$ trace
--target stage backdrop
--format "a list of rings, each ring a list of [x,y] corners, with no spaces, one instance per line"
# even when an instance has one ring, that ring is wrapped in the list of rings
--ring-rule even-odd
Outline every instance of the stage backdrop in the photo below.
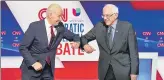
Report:
[[[22,61],[22,57],[18,49],[20,42],[23,37],[24,33],[27,29],[31,22],[40,20],[44,18],[46,13],[45,12],[47,7],[52,3],[56,3],[62,6],[64,14],[63,13],[62,19],[64,26],[74,33],[79,34],[79,36],[83,35],[93,28],[96,23],[102,20],[101,16],[102,14],[102,9],[105,4],[111,3],[116,5],[119,9],[119,20],[129,21],[133,26],[136,32],[140,57],[140,72],[138,80],[164,80],[164,44],[163,40],[164,36],[164,2],[138,2],[140,1],[135,2],[121,1],[123,2],[118,1],[114,2],[115,1],[98,1],[92,2],[86,1],[2,1],[1,10],[1,24],[2,22],[1,29],[2,27],[1,34],[1,64],[2,80],[21,80],[21,73],[19,67]],[[97,63],[99,55],[99,49],[96,40],[88,43],[96,49],[92,54],[88,54],[79,49],[72,49],[69,42],[67,40],[63,39],[61,43],[58,47],[56,59],[55,74],[55,79],[74,80],[95,80],[98,78]],[[150,56],[155,54],[158,58],[153,58]],[[155,64],[153,60],[156,60]],[[155,75],[155,78],[151,77]]]

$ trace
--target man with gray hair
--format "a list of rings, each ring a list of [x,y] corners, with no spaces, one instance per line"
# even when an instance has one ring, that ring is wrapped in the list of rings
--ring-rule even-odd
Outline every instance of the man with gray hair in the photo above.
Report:
[[[80,38],[79,36],[74,34],[65,28],[63,24],[60,19],[61,19],[62,13],[62,8],[57,4],[51,4],[47,9],[46,16],[47,17],[43,20],[32,22],[29,27],[25,33],[22,41],[20,45],[19,50],[23,57],[23,59],[22,63],[20,67],[22,72],[22,79],[20,80],[54,80],[54,70],[55,62],[56,50],[59,44],[63,38],[64,38],[70,41],[73,41],[71,45],[73,49],[74,48],[78,48],[80,44]]]
[[[117,19],[118,17],[118,7],[112,4],[108,4],[104,6],[103,11],[102,17],[104,20],[104,21],[97,23],[94,28],[93,28],[87,33],[83,36],[81,37],[81,41],[83,49],[88,53],[92,53],[95,49],[92,48],[88,43],[88,42],[96,39],[100,50],[100,53],[98,65],[98,72],[99,80],[137,80],[137,76],[139,72],[139,59],[137,46],[137,42],[135,32],[132,26],[133,25],[126,21],[121,21]]]

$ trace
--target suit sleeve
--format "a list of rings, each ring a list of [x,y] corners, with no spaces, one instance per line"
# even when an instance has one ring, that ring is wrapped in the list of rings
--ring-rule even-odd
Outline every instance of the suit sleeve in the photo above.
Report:
[[[128,34],[128,44],[130,53],[131,67],[131,74],[135,74],[138,75],[139,71],[139,59],[138,50],[137,41],[136,37],[135,32],[131,24],[130,25],[130,26]]]
[[[27,66],[29,67],[37,61],[35,60],[34,59],[33,57],[32,57],[30,52],[29,51],[30,46],[32,43],[34,39],[35,35],[34,31],[35,33],[35,31],[34,27],[36,27],[32,25],[32,22],[29,26],[29,27],[25,33],[22,41],[21,42],[20,47],[19,45],[19,50],[24,59]]]
[[[80,42],[80,38],[79,35],[75,34],[69,30],[65,28],[64,29],[64,38],[70,41],[79,42]]]
[[[88,42],[89,42],[96,39],[96,27],[93,28],[87,33],[81,37],[81,47],[84,48],[82,47],[86,44],[88,44]]]

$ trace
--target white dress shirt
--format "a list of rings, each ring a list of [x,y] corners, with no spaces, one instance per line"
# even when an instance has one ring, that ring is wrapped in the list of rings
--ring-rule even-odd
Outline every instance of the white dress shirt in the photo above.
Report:
[[[47,19],[48,18],[45,18],[45,24],[47,35],[48,41],[48,45],[50,43],[51,35],[51,23],[50,25]],[[57,32],[56,28],[53,28],[53,30],[56,37]]]

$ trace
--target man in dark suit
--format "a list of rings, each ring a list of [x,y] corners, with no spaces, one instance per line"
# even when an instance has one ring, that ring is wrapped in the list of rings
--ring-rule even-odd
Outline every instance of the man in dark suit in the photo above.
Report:
[[[117,19],[118,17],[118,9],[115,5],[111,4],[106,4],[103,9],[103,12],[102,19],[103,17],[104,21],[100,22],[93,28],[87,33],[83,36],[81,38],[81,42],[84,50],[88,53],[92,53],[94,50],[88,43],[88,42],[96,39],[99,47],[100,53],[98,65],[98,70],[99,80],[136,80],[139,70],[139,61],[138,54],[136,37],[135,32],[132,26],[133,25],[126,21],[121,21]]]
[[[22,53],[23,59],[20,69],[21,67],[22,75],[22,80],[54,80],[54,73],[55,59],[56,51],[57,47],[62,39],[65,38],[69,40],[69,41],[73,41],[71,45],[74,48],[78,48],[80,44],[80,37],[74,34],[65,28],[62,22],[60,21],[62,13],[62,8],[57,4],[52,4],[47,8],[46,17],[44,20],[33,22],[29,25],[29,27],[25,33],[22,41],[19,48],[21,55]]]

